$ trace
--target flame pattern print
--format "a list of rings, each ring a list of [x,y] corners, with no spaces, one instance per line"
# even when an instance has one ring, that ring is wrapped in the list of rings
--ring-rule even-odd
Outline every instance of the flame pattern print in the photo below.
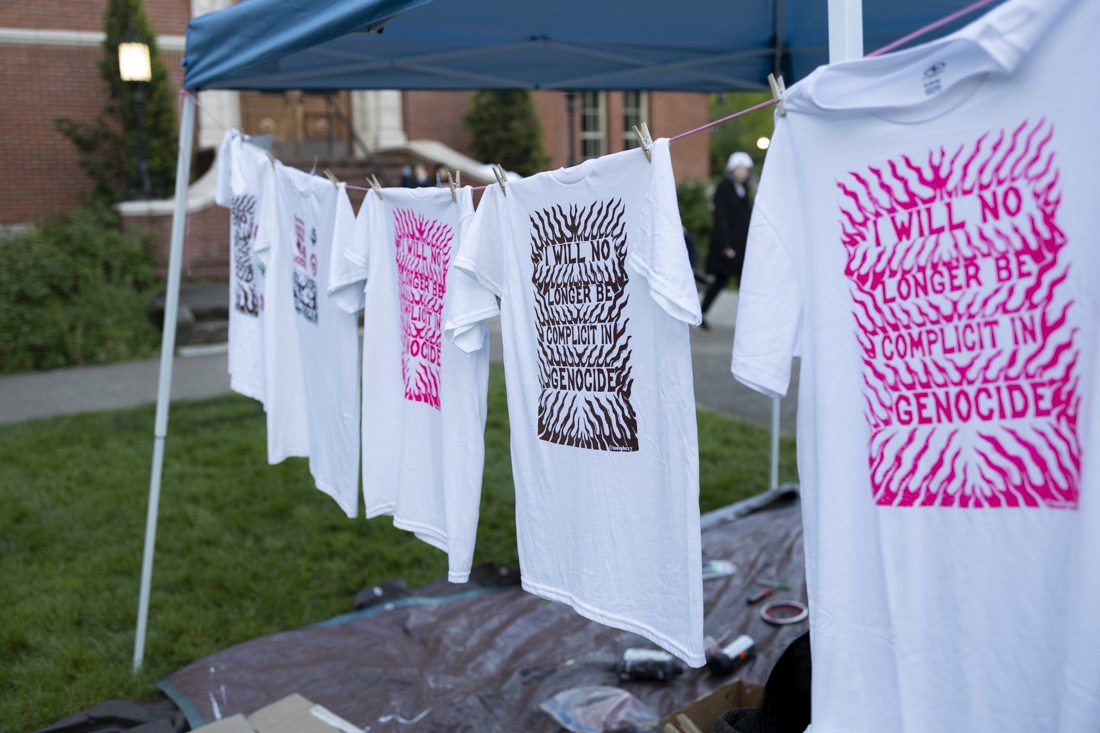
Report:
[[[440,378],[442,331],[442,314],[453,235],[451,227],[410,210],[395,209],[396,259],[398,271],[402,337],[402,368],[406,399],[427,404],[440,410]]]
[[[533,213],[531,249],[541,393],[538,408],[538,435],[541,440],[574,447],[611,451],[638,451],[637,416],[630,402],[632,386],[630,337],[628,330],[625,258],[627,253],[625,207],[620,199],[564,208],[560,205]]]
[[[1080,473],[1078,313],[1065,285],[1070,272],[1066,237],[1056,221],[1061,197],[1054,147],[1054,126],[1044,120],[984,134],[972,143],[930,151],[924,160],[904,156],[839,180],[842,239],[862,360],[866,417],[870,426],[869,464],[874,501],[889,506],[1038,507],[1077,509]]]
[[[235,280],[234,296],[236,310],[246,315],[258,317],[260,308],[258,296],[255,289],[255,281],[251,250],[252,242],[258,230],[258,226],[255,221],[256,213],[256,198],[250,194],[232,197],[230,210],[231,226],[231,243]]]

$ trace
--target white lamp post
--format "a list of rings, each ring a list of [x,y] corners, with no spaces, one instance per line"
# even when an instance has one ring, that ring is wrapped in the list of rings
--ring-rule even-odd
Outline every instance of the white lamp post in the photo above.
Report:
[[[143,111],[143,97],[140,84],[151,81],[151,64],[149,47],[139,35],[132,22],[118,47],[120,76],[123,81],[133,83],[133,98],[136,120],[139,161],[139,169],[142,179],[142,199],[147,200],[152,197],[152,187],[145,149]]]

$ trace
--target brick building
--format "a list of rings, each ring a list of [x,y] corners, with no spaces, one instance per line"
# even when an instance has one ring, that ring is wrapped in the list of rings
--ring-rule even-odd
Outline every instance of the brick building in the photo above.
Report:
[[[0,228],[27,224],[46,212],[76,206],[91,185],[79,166],[75,149],[52,125],[56,117],[92,122],[102,105],[106,94],[95,65],[101,54],[103,0],[37,0],[32,3],[0,3],[0,87],[5,93],[5,134],[0,141]],[[275,154],[289,164],[310,167],[316,156],[348,181],[358,177],[366,167],[358,140],[375,152],[383,165],[400,167],[403,162],[441,163],[463,171],[467,181],[478,183],[477,162],[468,158],[470,141],[461,124],[474,91],[345,91],[330,96],[309,93],[203,92],[199,100],[226,124],[256,135],[273,133]],[[561,92],[540,91],[532,93],[544,134],[544,146],[553,168],[637,145],[629,127],[645,119],[654,136],[668,136],[705,123],[708,118],[708,101],[704,94],[659,92],[586,92],[573,95],[573,152],[570,156],[569,97]],[[228,213],[213,205],[214,175],[212,167],[190,187],[189,261],[194,272],[218,279],[226,276],[228,264]],[[226,6],[231,0],[144,0],[174,86],[179,86],[187,22],[191,17]],[[709,136],[701,135],[680,140],[672,150],[677,179],[707,178],[709,171]],[[170,225],[171,201],[123,203],[120,208],[129,225],[167,234]],[[223,131],[208,115],[198,111],[196,141],[198,172],[209,166]]]

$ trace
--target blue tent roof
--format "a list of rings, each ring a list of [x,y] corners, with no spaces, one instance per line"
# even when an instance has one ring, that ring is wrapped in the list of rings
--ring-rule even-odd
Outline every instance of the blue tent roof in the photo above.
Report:
[[[766,74],[778,68],[790,81],[803,77],[828,59],[827,0],[501,0],[250,0],[191,20],[187,34],[185,87],[270,90],[523,88],[577,90],[628,89],[702,91],[767,89]],[[969,0],[923,0],[919,3],[866,0],[863,9],[865,46],[874,49],[965,6]],[[968,18],[938,29],[936,36],[955,30]]]

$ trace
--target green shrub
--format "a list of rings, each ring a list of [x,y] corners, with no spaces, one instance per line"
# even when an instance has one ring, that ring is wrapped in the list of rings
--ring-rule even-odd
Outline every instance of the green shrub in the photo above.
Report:
[[[0,254],[4,264],[0,271],[0,372],[4,373],[96,363],[149,356],[156,350],[159,336],[151,321],[152,293],[158,284],[154,268],[153,239],[139,239],[121,232],[117,217],[109,209],[87,208],[43,219],[34,228],[0,241]]]
[[[707,194],[708,182],[703,180],[684,180],[677,185],[677,195],[680,215],[683,226],[696,237],[699,247],[700,267],[706,260],[706,254],[709,241],[709,236],[713,227],[713,214],[710,209]]]
[[[516,172],[523,176],[530,176],[544,169],[549,163],[549,157],[545,155],[542,140],[542,130],[530,93],[526,90],[487,90],[479,92],[472,97],[469,111],[463,119],[463,125],[472,138],[471,152],[480,162],[500,164],[504,169]]]

